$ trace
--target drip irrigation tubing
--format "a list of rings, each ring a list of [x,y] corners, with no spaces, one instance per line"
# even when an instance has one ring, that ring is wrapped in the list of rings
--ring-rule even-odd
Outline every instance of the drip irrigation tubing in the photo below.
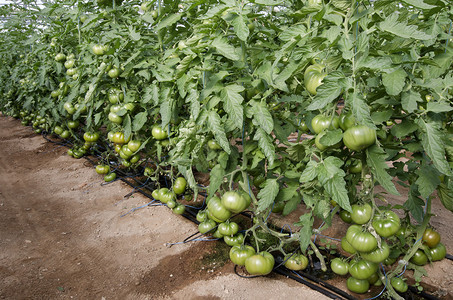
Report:
[[[356,300],[356,298],[344,291],[312,275],[305,272],[295,272],[279,266],[274,268],[273,272],[285,276],[305,285],[318,292],[332,299],[339,299]],[[133,192],[128,194],[129,195],[135,192],[139,192],[146,197],[152,200],[154,200],[139,208],[148,206],[156,200],[151,196],[152,190],[148,185],[153,183],[145,184],[137,178],[139,174],[132,175],[127,173],[120,169],[116,169],[115,171],[119,176],[116,180],[112,181],[120,180],[133,188]],[[198,209],[186,205],[186,209],[182,216],[196,224],[201,223],[196,218],[196,216]],[[438,298],[423,291],[418,291],[414,286],[409,286],[410,291],[415,294],[429,300],[438,300]],[[206,240],[213,241],[218,239],[203,239],[197,238],[200,232],[197,232],[188,237],[181,243],[185,243],[197,240]],[[68,146],[68,143],[57,142],[50,139],[43,134],[46,140],[59,145]],[[87,155],[82,156],[94,166],[96,165],[96,162]],[[242,212],[241,214],[251,219],[252,215],[246,212]],[[446,258],[453,261],[453,256],[447,253]],[[198,193],[203,196],[206,196],[205,193]],[[279,229],[283,232],[287,232],[282,228]],[[235,267],[235,273],[240,276],[237,272]],[[130,178],[133,182],[126,180]]]

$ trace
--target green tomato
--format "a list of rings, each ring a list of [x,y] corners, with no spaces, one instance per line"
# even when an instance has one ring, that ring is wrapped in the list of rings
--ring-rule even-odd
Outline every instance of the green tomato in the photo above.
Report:
[[[432,261],[439,261],[445,258],[446,256],[446,248],[442,243],[438,243],[434,248],[431,248],[428,250],[431,257]]]
[[[341,240],[341,248],[345,251],[350,254],[354,254],[358,252],[357,251],[347,240],[346,237],[343,237]]]
[[[186,188],[187,182],[185,178],[183,177],[177,177],[173,183],[173,184],[172,188],[175,193],[175,194],[179,195],[183,194]]]
[[[66,59],[66,55],[62,53],[58,53],[55,57],[55,61],[59,62],[67,60]]]
[[[123,120],[123,118],[115,113],[114,112],[110,112],[108,115],[108,119],[113,123],[117,124],[121,124]]]
[[[360,260],[358,261],[352,261],[349,266],[349,272],[354,278],[359,279],[365,279],[369,278],[372,274],[377,272],[378,270],[378,264],[364,260]]]
[[[207,212],[203,210],[204,211],[199,211],[196,216],[197,221],[199,222],[203,222],[208,219],[208,214]]]
[[[422,238],[423,243],[427,245],[428,247],[433,248],[439,243],[441,238],[439,233],[431,228],[427,228],[424,232]]]
[[[246,259],[247,259],[252,256],[256,253],[254,248],[250,246],[246,245],[236,245],[231,248],[229,252],[229,256],[232,262],[237,265],[244,266],[245,264]]]
[[[227,245],[231,246],[240,245],[244,243],[244,237],[242,233],[237,233],[236,235],[230,236],[224,236],[224,241]]]
[[[57,125],[56,127],[55,125],[54,132],[55,134],[60,135],[61,135],[64,130],[61,126]]]
[[[108,76],[111,78],[118,78],[119,74],[120,76],[120,70],[116,67],[111,68],[108,72]]]
[[[248,257],[245,261],[245,267],[248,273],[252,275],[266,275],[272,272],[275,262],[274,258],[269,252],[263,251],[259,253]]]
[[[221,202],[224,207],[230,211],[234,213],[239,213],[246,209],[250,204],[239,192],[231,191],[227,191],[229,192],[224,193],[221,199]]]
[[[168,136],[167,131],[163,130],[160,126],[156,125],[152,127],[152,136],[157,140],[163,140],[167,138]]]
[[[338,116],[334,116],[332,117],[319,114],[312,119],[311,124],[313,129],[316,134],[318,134],[325,130],[331,129],[335,129],[339,128],[339,120]]]
[[[398,277],[393,277],[391,280],[391,284],[392,286],[395,290],[396,291],[400,293],[404,293],[408,290],[408,286],[407,284],[402,278]]]
[[[216,226],[216,222],[212,220],[208,219],[199,224],[198,227],[199,232],[203,234],[207,233],[214,229]]]
[[[110,182],[116,179],[116,173],[114,172],[111,173],[104,176],[104,181],[106,182]]]
[[[341,219],[345,222],[349,224],[353,223],[352,222],[351,213],[345,210],[341,210],[339,213]]]
[[[419,248],[411,258],[410,261],[415,264],[421,266],[425,265],[428,263],[428,259],[427,255],[421,250]]]
[[[110,167],[111,166],[107,165],[100,164],[96,166],[96,171],[97,173],[102,175],[107,174],[110,172]]]
[[[211,217],[213,217],[214,220],[218,222],[223,222],[230,218],[231,216],[231,212],[222,204],[220,199],[218,197],[214,196],[209,201],[207,205],[207,208],[209,212]]]
[[[223,235],[224,236],[230,236],[234,235],[238,232],[239,228],[238,224],[235,222],[228,222],[228,221],[218,225],[218,227],[219,233]]]
[[[352,205],[352,210],[351,217],[352,221],[356,223],[357,224],[364,224],[368,222],[371,218],[372,211],[372,207],[368,204],[367,203],[360,205],[356,204]]]
[[[182,204],[177,204],[172,210],[175,214],[180,215],[182,215],[186,210],[186,206]]]
[[[353,116],[352,112],[347,112],[349,113],[342,113],[340,116],[340,128],[344,131],[356,125],[356,121],[354,116]]]
[[[374,250],[370,252],[360,254],[362,258],[370,262],[376,263],[380,263],[382,262],[389,257],[390,252],[390,248],[386,242],[382,240],[381,244],[381,248],[379,248],[379,247]]]
[[[362,229],[362,227],[358,225],[351,225],[348,229],[346,235],[346,239],[351,245],[354,249],[360,252],[370,252],[377,248],[377,241],[375,237],[370,233]]]
[[[313,64],[315,65],[308,66],[304,73],[304,83],[305,87],[310,94],[315,95],[317,94],[317,87],[319,87],[322,83],[323,78],[327,75],[327,74],[323,72],[324,66],[320,64]]]
[[[337,257],[332,260],[330,265],[332,270],[334,273],[342,276],[348,274],[349,270],[349,264],[342,259]]]
[[[215,141],[217,140],[212,139],[210,140],[209,140],[207,144],[209,149],[214,150],[218,150],[222,149],[220,145]]]
[[[400,218],[393,211],[389,210],[387,210],[375,215],[372,222],[372,225],[376,232],[377,233],[381,236],[386,238],[392,236],[396,233],[397,233],[400,228]]]
[[[357,279],[353,277],[349,277],[347,281],[347,288],[351,291],[357,293],[362,294],[367,292],[369,288],[369,284],[368,280],[364,279]]]
[[[68,130],[64,130],[60,135],[61,138],[66,139],[70,137],[70,132]]]
[[[140,148],[141,144],[142,143],[138,140],[132,140],[130,141],[129,141],[127,145],[128,149],[134,153]]]
[[[354,151],[361,151],[367,148],[372,145],[376,143],[376,130],[368,127],[364,125],[357,125],[352,127],[351,127],[344,132],[343,137],[343,141],[346,146],[350,149]]]
[[[363,168],[362,161],[359,159],[350,159],[349,161],[349,165],[348,169],[351,174],[356,174],[361,173]]]
[[[104,55],[104,54],[106,51],[106,47],[102,45],[94,45],[92,48],[92,50],[94,54],[99,56]]]
[[[285,262],[284,266],[290,270],[297,271],[305,270],[308,265],[308,259],[305,255],[301,254],[295,254],[290,257],[289,256],[285,257],[286,262]]]

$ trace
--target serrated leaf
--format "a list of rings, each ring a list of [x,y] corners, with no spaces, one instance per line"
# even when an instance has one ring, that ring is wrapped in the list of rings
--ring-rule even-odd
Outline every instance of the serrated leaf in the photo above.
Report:
[[[282,201],[287,201],[294,197],[294,196],[298,194],[297,190],[299,187],[300,186],[294,184],[292,185],[288,185],[290,186],[280,189],[280,191],[278,193],[277,199],[279,202]]]
[[[346,100],[351,102],[352,113],[359,124],[365,125],[371,128],[375,129],[378,127],[376,127],[370,114],[370,109],[368,105],[362,95],[357,93],[353,93],[350,99]]]
[[[366,149],[367,158],[366,159],[367,163],[376,179],[381,185],[382,187],[390,193],[396,195],[400,195],[396,188],[392,181],[392,177],[385,171],[390,167],[386,163],[386,159],[387,155],[382,148],[381,149],[378,145],[374,145]]]
[[[415,7],[423,9],[431,9],[437,7],[429,4],[427,4],[422,0],[403,0],[403,2],[404,2]]]
[[[390,119],[394,112],[393,110],[389,109],[390,110],[376,111],[371,114],[371,117],[373,121],[375,124],[379,124]]]
[[[256,122],[266,133],[270,134],[274,128],[274,124],[272,116],[268,110],[266,105],[261,102],[253,101],[252,104],[252,108],[251,110],[253,114],[254,122]]]
[[[258,141],[258,145],[268,160],[270,165],[274,164],[275,156],[275,149],[272,137],[268,134],[262,129],[261,128],[257,128],[255,135],[253,139],[257,141]]]
[[[222,125],[221,122],[220,116],[214,111],[209,111],[208,116],[208,121],[209,127],[214,136],[215,139],[227,154],[231,153],[230,145],[227,138]]]
[[[416,122],[419,126],[421,130],[421,143],[426,153],[433,162],[437,169],[444,174],[448,175],[452,175],[452,171],[449,165],[445,155],[445,150],[444,143],[442,139],[443,135],[439,129],[439,125],[433,122],[429,123],[422,119],[417,119]]]
[[[178,14],[172,14],[159,21],[155,29],[157,31],[167,28],[177,22],[181,19],[182,14],[176,13]]]
[[[301,227],[300,231],[299,232],[299,240],[300,248],[303,254],[306,251],[310,243],[312,234],[312,228],[314,220],[311,214],[307,213],[300,216],[298,222],[294,225]]]
[[[279,185],[277,181],[277,179],[267,179],[264,188],[260,190],[260,191],[257,196],[258,196],[259,201],[258,202],[258,212],[262,212],[271,207],[271,206],[274,202],[277,195],[279,191]]]
[[[221,164],[216,164],[212,169],[210,173],[210,177],[209,190],[208,198],[211,198],[218,190],[223,182],[223,181],[225,174],[225,170],[219,165]]]
[[[425,202],[416,195],[414,190],[414,186],[411,186],[410,190],[408,194],[408,198],[406,202],[403,205],[406,209],[410,211],[412,215],[415,219],[417,221],[420,223],[423,221],[423,208],[425,204]]]
[[[445,102],[428,102],[427,104],[426,111],[429,111],[437,113],[443,112],[447,112],[453,110],[453,108],[449,103]]]
[[[325,131],[319,134],[323,134],[322,135],[319,140],[320,143],[325,146],[331,146],[335,145],[341,141],[343,136],[343,131],[340,129],[337,129],[333,130]]]
[[[415,111],[418,107],[418,106],[417,102],[421,102],[422,101],[421,97],[419,93],[413,90],[410,90],[410,91],[403,93],[401,97],[401,103],[402,107],[406,112],[411,113]]]
[[[449,180],[448,184],[442,183],[439,185],[438,192],[439,197],[444,207],[453,212],[453,188],[452,188]]]
[[[324,83],[317,87],[316,91],[317,93],[312,102],[307,108],[307,110],[316,110],[321,109],[325,107],[334,100],[338,98],[342,92],[342,87],[338,83],[338,81],[325,81]]]
[[[350,201],[348,196],[348,192],[346,188],[346,182],[343,176],[341,176],[337,173],[330,179],[324,184],[324,187],[327,192],[332,198],[341,208],[350,212],[352,211],[350,204]]]
[[[400,94],[403,89],[405,85],[406,72],[402,69],[398,69],[390,73],[386,73],[382,74],[382,81],[387,93],[394,96]]]
[[[124,119],[123,123],[124,131],[124,137],[127,141],[131,135],[132,130],[131,119],[129,114],[127,114]]]
[[[239,50],[230,44],[228,42],[225,38],[219,37],[217,37],[217,38],[213,40],[211,45],[216,49],[216,51],[225,57],[231,60],[236,61],[240,60],[240,57]]]
[[[145,111],[146,112],[141,112],[135,115],[132,124],[132,129],[134,132],[138,132],[143,127],[146,122],[148,117],[148,113]]]
[[[173,101],[172,99],[168,99],[168,101],[163,101],[165,102],[161,103],[160,109],[160,113],[162,121],[162,127],[166,127],[170,122],[172,114],[173,106]]]
[[[268,6],[274,6],[279,5],[285,1],[281,0],[279,1],[271,0],[255,0],[254,2],[257,4]],[[251,2],[253,2],[252,0]]]
[[[233,19],[232,24],[233,25],[235,34],[237,35],[240,40],[245,41],[246,41],[249,35],[250,31],[244,20],[243,16],[242,15],[238,15],[237,17]]]
[[[133,27],[129,27],[129,35],[133,41],[139,41],[141,38],[141,36],[139,32],[136,32],[134,28]]]
[[[221,91],[220,97],[224,103],[224,109],[228,114],[229,118],[233,121],[237,128],[242,128],[243,124],[243,110],[242,103],[244,99],[240,93],[245,89],[241,86],[236,84],[232,84],[224,87]]]
[[[298,206],[302,201],[302,198],[300,194],[296,194],[296,195],[287,201],[282,212],[282,215],[285,216],[296,210]]]
[[[305,168],[300,177],[299,182],[303,183],[312,181],[314,179],[318,176],[318,173],[317,168],[318,164],[316,161],[312,160],[310,160],[307,164],[306,168]]]
[[[398,22],[398,18],[399,12],[395,12],[386,17],[385,20],[380,23],[379,26],[381,30],[389,32],[397,36],[404,38],[411,38],[421,40],[428,40],[433,38],[433,36],[429,35],[422,31],[418,30],[417,26],[413,25],[408,25],[404,23]]]
[[[279,37],[281,40],[286,42],[298,36],[302,36],[306,34],[307,31],[305,25],[301,24],[297,24],[289,27],[282,32]]]
[[[430,165],[423,165],[415,172],[419,176],[416,181],[417,187],[418,185],[418,190],[423,198],[428,198],[436,189],[440,185],[439,172]]]
[[[415,131],[419,128],[415,123],[410,120],[405,119],[399,124],[392,125],[391,132],[395,137],[400,138],[404,137]]]

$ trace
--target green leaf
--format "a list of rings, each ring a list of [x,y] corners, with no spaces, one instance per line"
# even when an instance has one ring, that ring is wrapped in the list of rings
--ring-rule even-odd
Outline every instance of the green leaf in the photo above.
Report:
[[[396,195],[400,195],[392,181],[392,177],[385,171],[390,167],[386,163],[386,159],[387,155],[384,150],[377,145],[374,145],[366,149],[367,158],[366,158],[368,166],[370,167],[372,173],[375,177],[378,182],[382,185],[382,187],[390,193]]]
[[[124,127],[124,137],[127,141],[131,135],[132,130],[131,119],[129,114],[127,114],[124,119],[123,125]]]
[[[209,189],[208,198],[211,198],[218,190],[223,182],[223,181],[225,174],[225,170],[219,165],[221,164],[216,164],[212,169],[210,173],[210,178]]]
[[[304,183],[309,182],[316,178],[318,176],[318,172],[317,170],[318,164],[316,161],[312,160],[310,160],[307,164],[306,168],[305,168],[300,177],[299,182]]]
[[[172,25],[177,22],[181,19],[182,15],[182,14],[177,13],[179,14],[172,14],[168,16],[160,21],[159,22],[155,28],[155,31],[158,31],[162,29],[167,29]]]
[[[258,212],[262,212],[269,208],[273,204],[276,197],[279,191],[279,185],[277,181],[277,179],[267,179],[265,183],[265,185],[263,189],[261,189],[257,196],[258,196],[259,201],[258,202]]]
[[[314,220],[311,214],[307,213],[302,215],[299,218],[299,222],[295,223],[295,225],[301,227],[300,231],[299,232],[299,240],[300,248],[303,254],[306,251],[310,243],[312,234],[312,228]]]
[[[422,9],[429,9],[427,10],[437,7],[429,4],[427,4],[422,0],[404,0],[402,1],[412,6]]]
[[[337,129],[333,130],[323,131],[319,141],[322,145],[327,146],[331,146],[335,145],[341,141],[343,136],[343,131],[340,129]]]
[[[209,111],[208,116],[208,121],[209,127],[211,131],[214,135],[215,140],[216,140],[226,153],[230,154],[231,152],[230,145],[227,138],[222,125],[221,122],[220,116],[214,111]]]
[[[250,2],[255,2],[257,4],[268,6],[275,6],[279,5],[285,1],[282,0],[278,1],[272,0],[254,0],[256,1],[252,1]]]
[[[281,40],[286,42],[298,36],[302,36],[306,34],[307,31],[305,25],[301,24],[296,24],[298,25],[294,25],[287,28],[281,33],[279,37]]]
[[[416,186],[411,186],[411,187],[408,194],[408,198],[406,202],[402,205],[408,210],[409,210],[417,222],[422,223],[423,219],[423,208],[425,204],[425,202],[417,196],[417,195],[414,188]]]
[[[216,49],[218,53],[231,60],[236,61],[240,60],[240,51],[230,44],[228,42],[225,38],[219,37],[218,37],[214,40],[213,40],[211,45]]]
[[[429,40],[433,38],[433,36],[429,35],[422,31],[418,30],[417,26],[413,25],[408,25],[404,23],[398,22],[398,18],[399,12],[395,12],[386,17],[385,20],[380,23],[379,26],[381,30],[386,31],[400,37],[405,38],[411,38],[421,40]]]
[[[370,113],[370,109],[368,105],[362,95],[356,92],[351,95],[351,97],[346,100],[351,102],[350,108],[351,107],[352,108],[352,112],[355,118],[359,124],[362,124],[374,129],[377,129],[372,118],[371,117]]]
[[[282,215],[285,216],[296,210],[298,206],[302,201],[302,199],[301,195],[297,193],[296,195],[287,201],[285,205],[283,210]]]
[[[317,93],[312,102],[307,108],[307,110],[316,110],[321,109],[325,107],[334,100],[338,98],[342,92],[342,88],[337,81],[327,81],[326,79],[328,75],[324,79],[324,83],[316,88]]]
[[[415,131],[419,128],[413,121],[406,119],[405,119],[399,124],[392,125],[391,132],[395,137],[400,138],[404,137],[410,134]]]
[[[419,93],[413,90],[409,90],[411,91],[405,92],[403,93],[401,97],[401,103],[402,107],[406,112],[411,113],[415,111],[418,107],[417,101],[418,102],[423,102]]]
[[[423,198],[428,198],[436,189],[440,185],[439,173],[436,169],[431,166],[433,165],[423,165],[415,172],[419,176],[416,181],[417,187],[418,185],[418,190]]]
[[[429,111],[437,113],[443,112],[447,112],[453,110],[453,108],[449,103],[445,102],[428,102],[427,104],[426,111]]]
[[[251,110],[253,114],[253,119],[254,123],[258,124],[266,133],[270,134],[272,131],[274,127],[273,119],[265,104],[261,102],[256,101],[252,101],[252,108]]]
[[[148,117],[148,113],[145,111],[146,112],[141,112],[135,115],[132,124],[132,131],[136,132],[140,130],[144,125],[146,122]]]
[[[386,73],[382,74],[382,81],[386,90],[387,93],[394,96],[399,94],[402,91],[405,84],[406,73],[403,69],[398,69],[390,73]]]
[[[390,119],[390,118],[393,114],[393,110],[389,109],[389,110],[376,111],[371,114],[371,117],[373,121],[375,124],[379,124]]]
[[[243,124],[243,110],[242,103],[244,99],[240,93],[244,90],[244,87],[236,84],[233,84],[226,86],[221,90],[221,94],[220,96],[224,103],[224,109],[228,114],[229,118],[233,121],[237,128],[242,128]]]
[[[170,99],[167,100],[169,101],[164,101],[162,104],[161,102],[160,111],[162,122],[162,127],[166,127],[170,122],[172,114],[174,102],[174,100]]]
[[[250,32],[248,27],[246,24],[242,15],[238,15],[237,17],[233,19],[232,24],[233,25],[235,34],[237,35],[240,40],[245,41],[246,41],[248,37]]]
[[[443,139],[442,140],[443,134],[440,130],[438,123],[432,122],[427,122],[422,119],[417,119],[416,122],[419,125],[421,133],[422,145],[427,154],[437,169],[444,174],[451,176],[453,174],[445,155],[445,149]]]
[[[279,190],[277,198],[278,198],[278,201],[287,201],[294,197],[296,195],[298,195],[297,189],[299,188],[299,185],[295,184],[293,184]]]
[[[139,41],[141,38],[141,36],[139,32],[136,32],[134,28],[133,27],[129,27],[129,35],[133,41]]]
[[[268,134],[262,129],[261,128],[257,128],[255,135],[253,139],[257,141],[258,141],[258,145],[268,160],[270,165],[274,164],[275,156],[275,149],[272,137]]]
[[[447,184],[443,183],[440,184],[438,190],[438,194],[441,201],[445,208],[446,208],[452,212],[453,212],[453,188],[451,182],[453,181],[449,180]]]

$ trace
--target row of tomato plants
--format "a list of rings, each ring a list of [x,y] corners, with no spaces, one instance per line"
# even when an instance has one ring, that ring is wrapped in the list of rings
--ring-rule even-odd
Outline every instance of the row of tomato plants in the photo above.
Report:
[[[353,292],[367,292],[366,282],[371,273],[383,281],[399,282],[402,268],[414,268],[419,275],[424,273],[417,265],[426,263],[424,258],[436,261],[445,251],[441,244],[429,242],[424,233],[429,232],[430,202],[436,191],[445,208],[453,211],[452,171],[449,162],[453,153],[451,136],[452,92],[451,4],[446,1],[421,1],[381,2],[300,0],[296,1],[164,1],[74,1],[48,2],[37,7],[32,1],[1,7],[1,14],[8,17],[1,32],[1,110],[40,130],[53,132],[63,138],[73,138],[75,146],[68,153],[77,158],[102,144],[108,145],[96,170],[109,181],[116,177],[108,163],[115,158],[124,169],[144,166],[145,175],[156,182],[160,174],[167,174],[174,188],[159,187],[152,196],[182,214],[184,206],[176,200],[188,185],[196,198],[200,188],[195,177],[197,172],[210,173],[206,209],[199,213],[200,232],[207,233],[215,229],[214,235],[235,246],[232,256],[234,263],[243,264],[251,274],[267,274],[274,264],[270,251],[285,254],[297,243],[300,252],[288,259],[289,265],[305,266],[307,251],[313,251],[326,269],[324,258],[312,241],[315,218],[326,223],[322,230],[331,225],[333,215],[338,212],[345,218],[349,212],[354,223],[347,231],[345,239],[355,251],[350,258],[348,286]],[[285,215],[295,212],[301,204],[308,209],[294,225],[299,230],[291,235],[274,231],[267,224],[268,214],[279,212]],[[376,193],[375,186],[381,186],[387,193],[400,194],[394,182],[408,189],[407,201],[401,206],[385,202],[385,193]],[[253,211],[253,225],[242,234],[230,217],[246,209]],[[377,263],[404,255],[387,275],[377,268]],[[263,230],[278,241],[262,252],[258,230]],[[403,289],[386,284],[390,295],[396,298]],[[234,258],[253,256],[254,265]],[[253,236],[255,256],[246,244]],[[392,210],[399,210],[403,220],[398,223]]]

